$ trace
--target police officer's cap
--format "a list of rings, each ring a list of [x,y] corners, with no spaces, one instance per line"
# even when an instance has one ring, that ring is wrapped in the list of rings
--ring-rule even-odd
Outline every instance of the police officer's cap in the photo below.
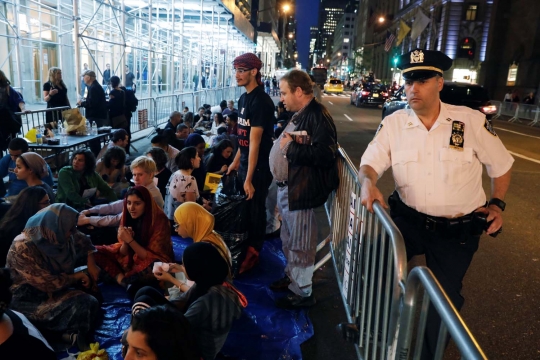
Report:
[[[414,50],[399,57],[399,66],[402,70],[403,78],[406,80],[414,80],[427,79],[438,75],[442,76],[444,71],[448,70],[452,65],[453,61],[446,55],[439,51],[435,51],[419,49],[414,49]]]

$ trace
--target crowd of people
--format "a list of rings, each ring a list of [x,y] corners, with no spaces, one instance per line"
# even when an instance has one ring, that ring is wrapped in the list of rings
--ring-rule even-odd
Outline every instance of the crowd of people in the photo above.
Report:
[[[283,101],[277,108],[265,90],[260,71],[262,64],[256,55],[249,53],[236,58],[234,64],[238,85],[246,88],[236,107],[234,100],[224,100],[217,106],[203,105],[195,115],[186,108],[172,112],[167,123],[151,140],[151,147],[141,156],[129,161],[128,87],[121,86],[120,78],[105,70],[103,84],[98,83],[94,71],[86,69],[81,79],[87,89],[79,105],[86,108],[86,117],[99,125],[114,118],[115,129],[108,144],[73,151],[68,165],[60,168],[55,192],[49,166],[41,155],[28,151],[28,144],[19,137],[10,141],[7,155],[0,159],[0,173],[10,178],[6,188],[7,201],[1,204],[0,239],[0,276],[0,353],[29,338],[37,345],[27,353],[39,350],[46,359],[61,344],[87,350],[99,316],[102,299],[98,285],[102,282],[121,286],[133,301],[132,320],[122,339],[124,358],[133,358],[141,348],[157,356],[174,346],[189,359],[214,359],[219,352],[235,319],[239,317],[248,300],[232,284],[233,277],[256,266],[267,230],[267,215],[281,215],[283,246],[288,262],[286,281],[281,279],[271,287],[278,292],[289,287],[292,295],[276,300],[276,306],[287,308],[312,305],[314,301],[311,289],[317,229],[313,217],[313,208],[322,205],[329,193],[337,187],[337,173],[334,159],[337,147],[335,126],[329,114],[313,96],[311,79],[304,72],[294,70],[281,79],[279,86]],[[239,259],[240,269],[235,272],[229,246],[214,229],[213,195],[205,186],[207,173],[231,177],[235,171],[243,186],[248,239]],[[49,82],[43,88],[48,107],[69,106],[61,69],[51,68]],[[172,240],[173,232],[194,242],[184,250],[182,261],[175,262]],[[9,334],[10,324],[20,326],[21,321],[28,330],[22,340],[19,332]],[[310,140],[292,138],[294,129],[310,134]],[[303,187],[307,177],[317,179],[315,186]],[[109,102],[105,101],[103,85],[109,87]],[[163,323],[158,330],[151,326],[160,319]],[[273,197],[273,206],[266,209],[267,200]],[[274,77],[273,88],[279,87]]]

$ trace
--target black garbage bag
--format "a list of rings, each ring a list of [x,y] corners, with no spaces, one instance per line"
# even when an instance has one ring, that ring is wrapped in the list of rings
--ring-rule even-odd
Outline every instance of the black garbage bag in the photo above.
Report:
[[[231,172],[231,174],[223,176],[215,194],[214,208],[212,212],[215,218],[214,230],[221,236],[231,252],[232,260],[232,274],[237,276],[240,265],[239,261],[245,257],[245,252],[247,248],[246,243],[248,235],[248,229],[246,217],[246,196],[243,187],[242,180],[237,176],[236,172]]]

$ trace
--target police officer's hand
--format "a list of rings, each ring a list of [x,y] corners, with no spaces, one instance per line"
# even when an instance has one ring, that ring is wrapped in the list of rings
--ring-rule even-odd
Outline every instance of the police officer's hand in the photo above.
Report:
[[[487,214],[487,222],[493,221],[489,227],[486,231],[488,235],[496,232],[502,227],[503,223],[502,214],[502,210],[495,205],[490,205],[487,207],[482,208],[478,210],[476,210]]]
[[[248,200],[252,199],[254,195],[255,189],[251,181],[250,181],[246,179],[244,184],[244,188],[247,198],[246,196],[246,200]]]
[[[373,185],[369,179],[365,179],[361,187],[361,192],[360,196],[361,204],[366,207],[368,211],[372,213],[374,212],[373,207],[373,202],[378,200],[384,208],[388,208],[383,195],[377,187]]]

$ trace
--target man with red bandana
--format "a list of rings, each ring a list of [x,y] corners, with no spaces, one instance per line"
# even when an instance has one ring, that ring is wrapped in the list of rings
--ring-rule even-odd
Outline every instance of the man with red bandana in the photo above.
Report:
[[[248,228],[248,249],[239,272],[247,271],[258,262],[258,256],[264,240],[266,225],[266,215],[265,202],[272,179],[269,166],[269,155],[273,142],[273,126],[275,122],[274,111],[274,104],[269,95],[265,93],[260,72],[262,61],[254,53],[245,53],[235,58],[233,65],[238,86],[244,86],[246,91],[240,98],[238,102],[238,130],[237,134],[239,146],[236,156],[228,171],[237,170],[240,177],[244,182],[244,188],[248,202],[247,218]]]

